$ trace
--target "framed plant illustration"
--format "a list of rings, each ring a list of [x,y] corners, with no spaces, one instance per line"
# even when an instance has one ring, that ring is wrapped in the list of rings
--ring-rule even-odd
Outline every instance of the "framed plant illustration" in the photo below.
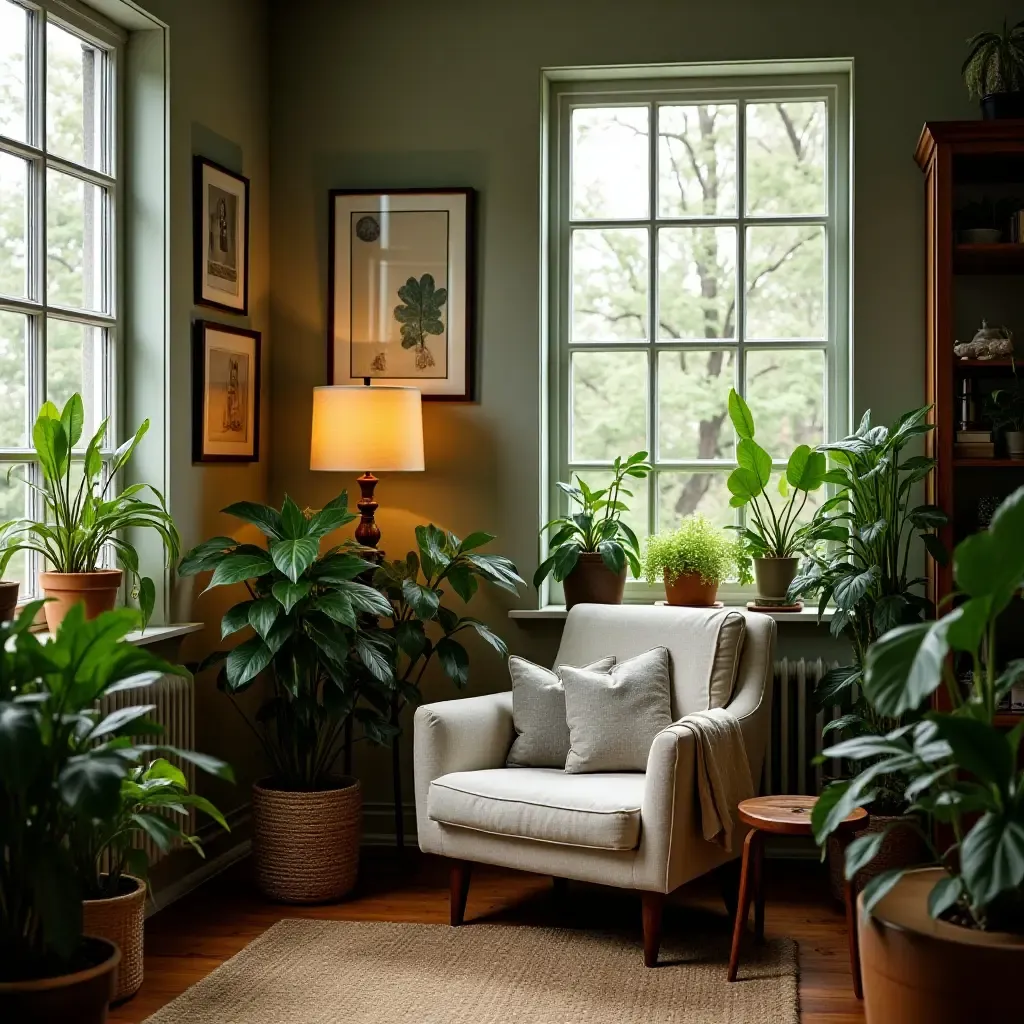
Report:
[[[261,335],[257,331],[201,320],[194,324],[193,371],[193,462],[255,462],[259,460]]]
[[[368,191],[333,190],[330,194],[330,211],[328,381],[332,384],[358,383],[370,378],[418,388],[426,400],[472,400],[472,370],[473,229],[474,195],[472,188],[453,189]]]
[[[203,157],[195,156],[194,163],[193,203],[194,210],[194,303],[229,312],[248,315],[249,234],[249,180]]]

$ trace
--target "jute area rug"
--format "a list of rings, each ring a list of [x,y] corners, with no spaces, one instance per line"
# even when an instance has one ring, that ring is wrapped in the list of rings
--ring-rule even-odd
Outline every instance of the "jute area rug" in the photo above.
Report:
[[[283,920],[151,1018],[146,1024],[677,1024],[799,1024],[796,943],[787,939],[745,944],[738,982],[726,982],[728,943],[725,934],[677,935],[665,940],[658,969],[644,968],[638,937],[559,928],[472,924],[456,928],[436,925]]]

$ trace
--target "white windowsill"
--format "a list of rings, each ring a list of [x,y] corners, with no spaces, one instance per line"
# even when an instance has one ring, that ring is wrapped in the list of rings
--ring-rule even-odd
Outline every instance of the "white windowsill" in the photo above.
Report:
[[[143,631],[134,631],[124,636],[124,642],[136,646],[144,646],[178,638],[200,631],[204,628],[204,624],[195,622],[156,626],[150,625]],[[33,634],[43,641],[50,639],[51,633],[44,631]]]
[[[540,620],[564,620],[568,614],[565,605],[548,605],[538,609],[513,609],[508,612],[508,618],[515,620],[533,621]],[[818,620],[817,607],[805,606],[803,610],[798,612],[765,612],[777,622],[784,623],[816,624]],[[835,608],[827,607],[822,614],[820,622],[825,623],[832,621]],[[744,608],[745,604],[731,607]]]

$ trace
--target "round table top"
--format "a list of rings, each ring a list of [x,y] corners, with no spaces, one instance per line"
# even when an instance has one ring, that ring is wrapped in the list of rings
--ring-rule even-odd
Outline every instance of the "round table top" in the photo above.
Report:
[[[758,797],[742,801],[737,808],[740,821],[766,832],[793,835],[812,835],[811,811],[818,798],[811,796],[783,795]],[[858,807],[840,823],[836,832],[858,831],[868,824],[869,814],[864,808]]]

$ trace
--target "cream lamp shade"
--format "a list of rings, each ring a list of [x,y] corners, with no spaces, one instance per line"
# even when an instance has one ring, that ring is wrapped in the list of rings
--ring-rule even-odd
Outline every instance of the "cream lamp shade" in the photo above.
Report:
[[[316,471],[424,471],[421,392],[413,387],[372,386],[326,386],[314,388],[310,458],[310,469]]]

